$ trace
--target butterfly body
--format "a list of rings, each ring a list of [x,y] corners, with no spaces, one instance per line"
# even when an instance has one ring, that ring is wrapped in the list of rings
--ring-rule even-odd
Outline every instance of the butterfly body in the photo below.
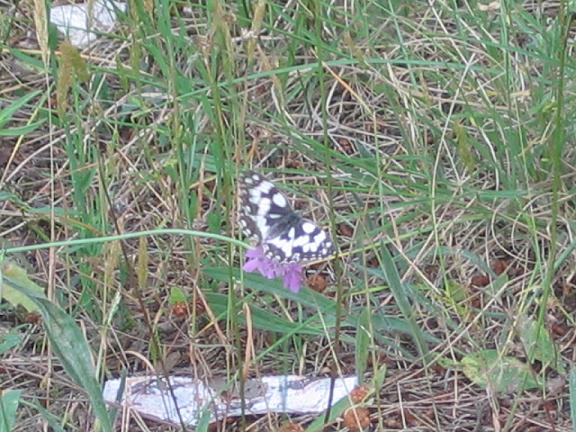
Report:
[[[329,235],[312,221],[302,217],[293,210],[284,194],[277,189],[273,184],[258,173],[246,172],[239,178],[240,192],[240,212],[239,223],[245,235],[262,246],[267,257],[282,263],[295,262],[302,263],[328,257],[334,253],[334,245]]]

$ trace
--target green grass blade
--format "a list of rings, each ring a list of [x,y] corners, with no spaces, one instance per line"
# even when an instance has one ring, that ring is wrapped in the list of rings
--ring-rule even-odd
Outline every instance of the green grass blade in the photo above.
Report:
[[[382,243],[379,252],[381,255],[381,261],[382,269],[391,291],[397,303],[398,307],[410,326],[411,335],[425,364],[428,356],[428,350],[423,333],[416,322],[414,311],[410,303],[410,298],[404,282],[403,284],[393,259],[386,245]]]
[[[570,371],[569,378],[569,384],[570,406],[570,413],[572,421],[572,428],[573,432],[576,432],[576,368],[573,367]]]
[[[17,100],[13,102],[6,108],[0,111],[0,128],[2,128],[6,122],[8,122],[14,115],[17,112],[25,105],[42,92],[40,91],[34,91],[23,96]]]
[[[358,320],[358,324],[356,330],[355,362],[356,366],[356,373],[358,377],[358,382],[361,383],[363,382],[364,373],[367,367],[370,348],[373,339],[372,330],[373,326],[371,324],[371,313],[369,309],[365,308],[362,312]]]
[[[321,310],[334,310],[336,306],[335,302],[316,292],[304,286],[298,293],[294,293],[283,287],[281,283],[277,281],[270,281],[258,275],[252,274],[244,274],[244,282],[245,286],[270,294],[279,296],[288,300],[291,300],[303,305],[320,309]],[[205,274],[217,280],[224,282],[228,281],[230,276],[229,270],[225,268],[216,268],[210,267],[203,270]],[[240,280],[240,270],[235,269],[232,274],[235,279]]]
[[[0,137],[16,137],[29,134],[41,126],[45,121],[44,119],[38,121],[25,126],[4,129],[0,129]]]
[[[54,351],[67,374],[86,391],[95,414],[105,432],[112,431],[112,425],[102,395],[100,386],[95,375],[95,371],[90,348],[87,343],[82,332],[75,322],[63,309],[51,302],[42,295],[24,286],[17,281],[4,275],[3,282],[24,295],[37,306],[43,318],[45,329]]]
[[[256,328],[264,331],[273,332],[277,332],[281,334],[291,333],[292,334],[304,334],[320,336],[324,333],[324,329],[295,323],[282,318],[254,305],[250,305],[252,325]],[[214,313],[219,316],[225,316],[227,311],[227,307],[228,300],[226,295],[214,293],[205,293],[205,297],[209,305]],[[244,323],[243,317],[239,320]]]
[[[53,432],[66,432],[64,428],[59,423],[60,419],[54,414],[50,412],[45,408],[37,401],[29,402],[23,399],[22,404],[29,407],[30,409],[38,411],[42,417],[50,427]]]

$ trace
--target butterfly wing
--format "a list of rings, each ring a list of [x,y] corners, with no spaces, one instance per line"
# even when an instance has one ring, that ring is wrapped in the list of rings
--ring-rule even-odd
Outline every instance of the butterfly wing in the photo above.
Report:
[[[286,221],[286,227],[277,235],[267,239],[262,244],[265,252],[267,256],[281,262],[297,262],[302,263],[328,257],[334,253],[334,245],[329,235],[312,221],[300,217],[294,213],[294,217]]]
[[[239,178],[240,208],[239,223],[245,235],[262,246],[267,257],[282,263],[291,262],[305,262],[328,257],[334,253],[334,245],[329,235],[312,221],[303,218],[293,211],[286,196],[260,174],[252,172],[246,172]]]
[[[286,197],[270,182],[261,175],[253,172],[245,172],[239,179],[240,205],[239,223],[244,234],[252,240],[261,243],[269,237],[270,232],[273,227],[278,225],[278,222],[287,216],[294,213]]]

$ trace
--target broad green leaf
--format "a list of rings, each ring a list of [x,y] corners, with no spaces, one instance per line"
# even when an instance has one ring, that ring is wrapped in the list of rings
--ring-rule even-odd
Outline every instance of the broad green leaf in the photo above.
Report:
[[[457,312],[460,317],[465,318],[469,315],[469,309],[465,302],[467,298],[468,294],[466,288],[461,284],[456,281],[452,280],[448,280],[445,285],[445,293],[449,307],[453,309]]]
[[[446,295],[452,304],[460,303],[466,300],[467,296],[467,292],[463,285],[453,280],[448,280],[445,286]]]
[[[186,295],[181,288],[177,287],[172,287],[170,290],[169,300],[169,304],[172,305],[180,304],[189,302]]]
[[[565,371],[562,365],[558,361],[557,349],[547,329],[543,326],[538,325],[538,322],[531,319],[525,319],[520,322],[519,329],[520,338],[530,363],[536,360],[540,361],[545,365],[553,368],[564,375]]]
[[[21,394],[21,390],[5,390],[3,391],[0,387],[0,431],[5,431],[7,432],[11,431],[14,425],[16,417],[16,412],[18,407]]]
[[[28,312],[40,312],[36,304],[25,295],[11,285],[6,283],[5,278],[10,278],[16,281],[21,285],[38,294],[43,294],[43,289],[28,278],[25,270],[13,263],[7,260],[6,260],[0,264],[0,300],[5,300],[13,306],[16,307],[20,305],[25,308]]]
[[[466,356],[461,360],[461,364],[464,374],[473,382],[483,388],[491,388],[494,392],[507,393],[531,389],[539,387],[539,383],[532,373],[528,365],[513,357],[503,356],[496,350],[483,350]]]

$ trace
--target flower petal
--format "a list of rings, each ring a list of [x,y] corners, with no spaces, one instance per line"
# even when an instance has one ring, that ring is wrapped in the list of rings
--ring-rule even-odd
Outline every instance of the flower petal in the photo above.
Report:
[[[260,267],[258,260],[253,259],[245,262],[242,268],[246,272],[254,272],[259,271],[259,267]]]
[[[250,259],[263,258],[265,258],[264,251],[262,247],[263,246],[257,246],[246,251],[245,256]]]
[[[266,257],[262,245],[248,250],[245,254],[246,261],[242,269],[247,272],[257,272],[268,279],[273,279],[279,277],[283,277],[283,285],[291,291],[295,293],[299,291],[304,280],[303,269],[301,265],[297,263],[280,263],[272,259]]]
[[[300,289],[304,279],[303,274],[303,268],[299,264],[295,263],[286,264],[284,270],[283,282],[284,286],[296,294]]]

